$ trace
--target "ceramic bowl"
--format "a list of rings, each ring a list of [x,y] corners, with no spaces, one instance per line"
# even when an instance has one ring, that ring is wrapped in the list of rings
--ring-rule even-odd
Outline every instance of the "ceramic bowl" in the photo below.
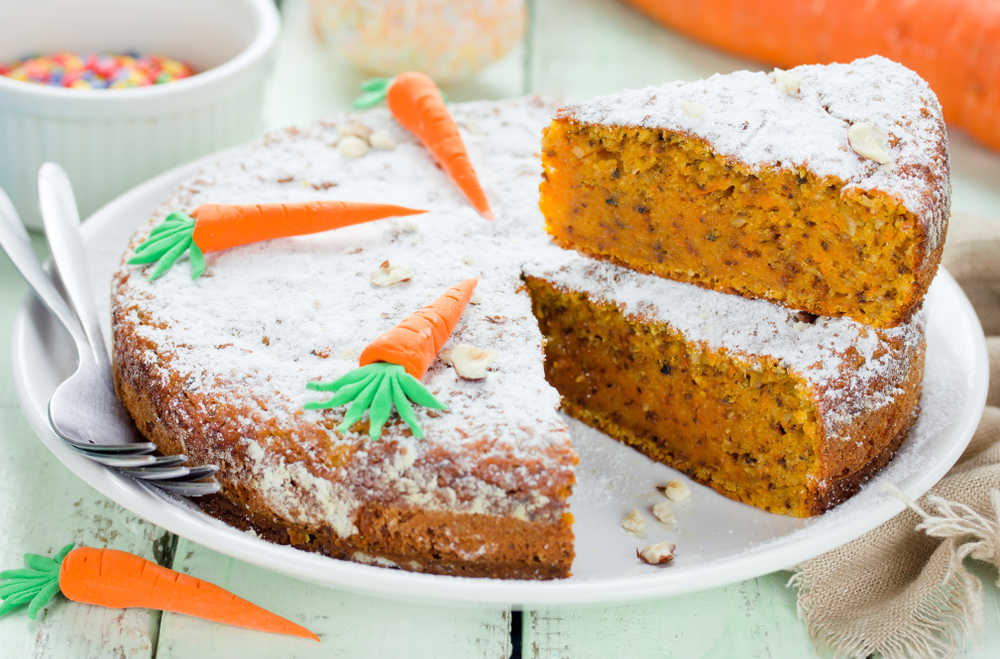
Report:
[[[133,186],[180,163],[257,136],[260,130],[263,85],[281,22],[271,0],[0,0],[0,61],[10,62],[28,54],[50,54],[58,51],[89,52],[136,51],[145,54],[161,54],[190,63],[199,73],[184,80],[146,87],[111,90],[77,90],[24,82],[0,76],[0,183],[29,227],[41,228],[37,202],[36,176],[42,162],[52,161],[64,166],[73,184],[82,218]]]

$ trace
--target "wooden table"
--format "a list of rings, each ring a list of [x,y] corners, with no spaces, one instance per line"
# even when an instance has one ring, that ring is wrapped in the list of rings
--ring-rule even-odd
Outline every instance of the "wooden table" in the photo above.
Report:
[[[434,607],[381,600],[308,585],[226,557],[163,531],[100,496],[60,464],[36,438],[18,406],[10,376],[8,350],[1,348],[0,379],[0,567],[19,567],[23,552],[48,553],[70,541],[129,550],[217,584],[311,628],[322,637],[322,644],[240,630],[187,617],[138,609],[110,610],[55,600],[32,623],[23,612],[0,619],[0,657],[52,659],[131,657],[146,659],[321,657],[507,658],[513,653],[536,658],[686,657],[817,657],[796,612],[795,593],[785,587],[789,574],[781,572],[724,587],[658,601],[585,609],[545,608],[514,614],[505,607]],[[501,98],[535,92],[579,98],[676,79],[692,79],[758,65],[719,54],[662,29],[613,0],[535,0],[527,42],[468,84],[447,90],[451,99]],[[315,40],[305,0],[284,0],[285,25],[275,70],[267,90],[265,120],[268,129],[309,122],[325,113],[347,109],[364,75],[337,61]],[[1000,217],[1000,158],[952,131],[954,210]],[[974,566],[984,583],[986,626],[981,653],[970,649],[964,656],[1000,657],[1000,609],[994,574]],[[9,346],[11,322],[25,286],[4,256],[0,258],[0,346]],[[39,255],[47,252],[43,236],[33,237]]]

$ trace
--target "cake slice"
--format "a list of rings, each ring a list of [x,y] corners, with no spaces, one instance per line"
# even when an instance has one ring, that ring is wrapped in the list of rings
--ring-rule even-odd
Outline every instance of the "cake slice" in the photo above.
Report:
[[[844,65],[808,66],[768,74],[743,71],[691,83],[676,83],[619,93],[563,109],[544,133],[541,207],[550,234],[560,246],[655,275],[746,297],[767,299],[820,316],[845,316],[875,327],[888,328],[907,321],[919,306],[939,264],[951,199],[946,134],[938,101],[926,83],[910,70],[878,56]]]
[[[818,514],[847,499],[892,458],[916,417],[924,365],[923,311],[892,329],[872,329],[849,319],[813,318],[762,300],[749,300],[631,271],[564,251],[565,259],[548,258],[525,267],[525,278],[546,344],[545,376],[561,392],[563,411],[732,498],[772,512],[802,517]]]

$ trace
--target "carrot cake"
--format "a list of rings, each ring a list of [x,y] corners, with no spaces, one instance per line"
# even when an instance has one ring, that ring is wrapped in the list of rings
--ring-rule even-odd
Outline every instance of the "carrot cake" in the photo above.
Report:
[[[333,118],[303,129],[280,132],[225,155],[183,184],[135,235],[123,261],[168,213],[204,205],[325,200],[376,201],[432,211],[415,217],[391,218],[304,237],[277,239],[204,255],[204,275],[194,280],[184,259],[152,282],[148,266],[123,264],[113,280],[114,365],[118,392],[143,433],[168,454],[184,452],[193,464],[217,464],[222,494],[199,502],[210,514],[268,540],[367,564],[438,574],[533,579],[568,577],[573,559],[572,519],[568,506],[577,460],[560,406],[585,419],[592,388],[627,379],[620,365],[599,376],[562,370],[557,361],[575,358],[562,351],[603,338],[609,345],[579,359],[586,369],[625,355],[624,332],[662,332],[670,342],[656,369],[659,390],[680,395],[675,407],[689,406],[683,395],[711,378],[718,383],[694,414],[717,429],[691,440],[700,443],[743,431],[728,411],[734,404],[745,417],[747,404],[728,395],[755,395],[773,406],[752,428],[778,423],[799,445],[783,450],[769,436],[761,454],[745,435],[736,460],[692,452],[688,464],[718,471],[694,473],[715,488],[733,480],[751,495],[720,487],[724,493],[786,514],[813,514],[850,493],[871,470],[884,464],[902,437],[918,396],[923,342],[919,315],[889,332],[875,332],[851,320],[825,318],[811,324],[770,303],[727,296],[591,260],[553,245],[538,207],[539,135],[558,109],[553,102],[531,99],[451,105],[497,221],[483,220],[419,142],[381,109]],[[449,410],[415,409],[425,437],[419,440],[395,414],[374,442],[363,422],[340,432],[346,408],[308,409],[326,396],[306,385],[335,379],[356,368],[364,346],[459,281],[476,277],[479,283],[446,348],[465,343],[498,354],[484,380],[468,381],[440,358],[433,363],[422,382]],[[351,159],[337,147],[338,139],[361,131],[378,131],[381,148]],[[554,318],[565,304],[569,318],[596,324],[575,343],[558,338],[572,328]],[[374,273],[404,265],[409,274],[386,286],[375,285]],[[671,443],[658,452],[637,441],[638,447],[663,460],[683,460]],[[611,420],[623,429],[647,401],[636,397],[628,416]],[[633,352],[647,362],[650,344],[637,341]],[[765,499],[757,495],[768,477],[776,488]],[[618,435],[625,440],[646,430],[641,424]],[[758,464],[740,477],[734,465]],[[668,418],[661,402],[649,410]],[[687,367],[703,355],[706,368]],[[616,432],[596,416],[589,422]],[[661,298],[670,286],[684,292]]]
[[[743,71],[695,82],[624,91],[563,109],[544,133],[541,205],[549,232],[560,245],[640,271],[746,297],[764,298],[821,316],[845,316],[876,327],[892,327],[906,321],[919,306],[939,264],[949,210],[951,188],[946,133],[938,100],[923,79],[903,66],[876,56],[846,64],[804,66],[768,74]]]

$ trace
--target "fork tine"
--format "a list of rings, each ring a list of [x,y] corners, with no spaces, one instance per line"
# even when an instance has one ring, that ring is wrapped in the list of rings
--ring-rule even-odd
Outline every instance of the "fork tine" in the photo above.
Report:
[[[130,475],[145,480],[157,481],[164,480],[184,479],[190,474],[191,469],[185,466],[177,464],[171,465],[161,466],[157,466],[130,468],[120,470]]]
[[[173,482],[187,482],[196,481],[213,475],[218,472],[219,468],[215,465],[202,465],[204,466],[189,467],[189,473],[183,477],[172,479]]]
[[[162,468],[179,466],[187,461],[187,456],[180,454],[181,455],[165,456],[153,456],[156,458],[156,462],[148,468]]]
[[[95,454],[104,455],[138,455],[150,453],[156,450],[156,445],[150,442],[126,444],[114,445],[103,445],[77,441],[63,437],[64,441],[73,448],[87,455]]]
[[[194,497],[209,495],[219,492],[221,488],[219,484],[214,482],[187,482],[175,483],[170,481],[160,482],[155,482],[150,481],[149,484],[164,491],[181,496]]]
[[[148,455],[135,455],[107,456],[98,454],[88,453],[74,449],[89,459],[93,461],[106,466],[122,468],[131,468],[136,467],[151,466],[156,463],[156,456]]]

